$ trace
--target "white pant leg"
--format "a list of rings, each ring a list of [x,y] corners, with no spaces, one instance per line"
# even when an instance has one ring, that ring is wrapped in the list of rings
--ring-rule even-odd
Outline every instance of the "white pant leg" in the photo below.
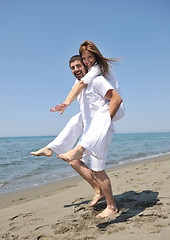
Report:
[[[95,157],[90,154],[89,156],[87,153],[89,151],[85,151],[82,159],[81,160],[82,162],[86,164],[90,159],[90,165],[92,170],[97,172],[99,171],[103,171],[105,169],[105,165],[107,158],[108,151],[113,135],[113,130],[109,128],[107,133],[100,146],[101,148],[102,146],[103,152],[100,156],[100,159],[99,159]]]
[[[84,133],[79,143],[81,146],[85,148],[85,152],[89,155],[94,156],[98,159],[101,160],[104,158],[105,154],[105,144],[107,137],[106,138],[109,128],[111,128],[111,123],[112,123],[110,115],[108,110],[109,106],[105,106],[101,108],[96,112],[94,117],[89,127],[89,128],[85,135]],[[112,133],[114,133],[114,131],[112,128]]]
[[[106,135],[105,139],[102,144],[102,147],[103,151],[101,155],[100,156],[100,162],[96,157],[92,156],[90,158],[91,169],[95,171],[103,171],[105,168],[105,164],[107,159],[108,151],[113,135],[113,131],[112,129],[108,129],[108,131]]]
[[[81,113],[79,113],[77,114],[71,118],[67,124],[57,137],[50,143],[47,145],[51,150],[57,154],[61,154],[71,150],[76,143],[82,132],[83,127],[82,126],[82,120]]]

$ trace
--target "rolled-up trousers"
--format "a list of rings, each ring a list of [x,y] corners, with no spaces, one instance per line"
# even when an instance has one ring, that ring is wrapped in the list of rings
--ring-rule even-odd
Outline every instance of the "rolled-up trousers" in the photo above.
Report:
[[[74,147],[77,142],[79,144],[86,149],[83,155],[82,162],[86,163],[89,159],[92,170],[96,171],[100,171],[104,170],[107,157],[108,150],[114,131],[111,127],[111,118],[107,107],[104,106],[97,111],[96,112],[94,117],[86,133],[83,132],[83,124],[81,114],[80,112],[71,118],[65,127],[60,133],[52,142],[47,145],[51,150],[57,154],[61,154],[66,152],[70,150]]]

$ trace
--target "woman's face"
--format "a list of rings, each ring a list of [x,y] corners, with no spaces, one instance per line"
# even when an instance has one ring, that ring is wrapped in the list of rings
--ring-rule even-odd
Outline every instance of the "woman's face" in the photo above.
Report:
[[[96,60],[95,55],[89,51],[87,50],[85,50],[82,54],[81,58],[82,57],[83,62],[87,67],[89,69],[95,64]]]

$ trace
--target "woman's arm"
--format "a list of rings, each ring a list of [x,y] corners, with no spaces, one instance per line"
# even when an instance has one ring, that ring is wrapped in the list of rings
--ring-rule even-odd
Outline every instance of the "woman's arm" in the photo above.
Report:
[[[111,89],[109,90],[108,90],[105,96],[106,99],[110,100],[109,111],[111,118],[112,120],[118,110],[123,100],[122,99],[118,93],[115,91],[117,90]]]
[[[100,68],[98,64],[97,64],[93,66],[92,66],[90,70],[88,72],[81,80],[86,84],[90,84],[94,78],[101,74],[101,72]]]

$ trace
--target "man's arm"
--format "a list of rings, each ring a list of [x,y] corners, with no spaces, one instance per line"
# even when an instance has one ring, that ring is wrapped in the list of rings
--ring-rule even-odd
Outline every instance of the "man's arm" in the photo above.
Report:
[[[65,103],[59,104],[61,105],[56,105],[56,107],[52,109],[49,110],[54,112],[56,111],[60,111],[60,114],[62,114],[69,105],[74,101],[84,88],[84,87],[88,85],[86,84],[84,84],[84,82],[80,80],[77,84],[75,84],[69,93],[64,102]]]
[[[61,115],[69,105],[74,101],[84,88],[86,86],[91,83],[92,80],[97,76],[101,74],[101,71],[99,66],[97,65],[93,66],[92,66],[89,72],[76,84],[74,86],[63,103],[59,105],[56,105],[56,107],[49,110],[54,112],[56,111],[60,111]]]
[[[106,94],[105,97],[106,99],[110,100],[109,112],[111,117],[112,120],[118,110],[123,100],[122,99],[118,93],[117,94],[116,90],[112,89],[109,89]]]

